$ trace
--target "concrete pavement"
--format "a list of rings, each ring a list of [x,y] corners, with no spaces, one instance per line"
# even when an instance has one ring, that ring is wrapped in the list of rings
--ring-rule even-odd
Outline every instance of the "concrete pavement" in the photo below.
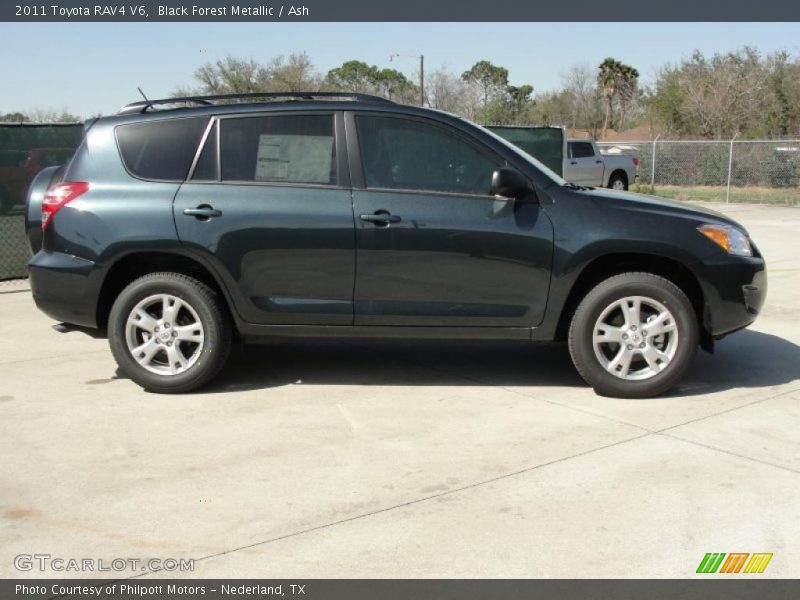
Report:
[[[505,344],[303,343],[236,350],[218,383],[202,393],[180,396],[150,395],[118,375],[106,341],[77,331],[57,332],[49,319],[36,310],[24,285],[0,287],[0,577],[87,576],[93,573],[20,571],[13,566],[16,555],[42,553],[65,558],[194,558],[194,571],[168,575],[206,577],[692,577],[705,552],[773,552],[765,577],[796,577],[800,572],[800,288],[800,208],[714,204],[746,225],[769,262],[769,294],[764,312],[752,328],[719,342],[715,356],[699,353],[689,378],[668,397],[650,400],[622,400],[597,397],[576,375],[565,347]],[[142,575],[140,567],[115,576]]]

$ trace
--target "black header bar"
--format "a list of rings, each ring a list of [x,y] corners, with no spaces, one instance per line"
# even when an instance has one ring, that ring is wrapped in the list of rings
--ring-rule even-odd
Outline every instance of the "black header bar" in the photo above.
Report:
[[[775,22],[800,21],[800,3],[788,0],[671,0],[665,3],[640,0],[615,0],[608,2],[593,0],[572,0],[565,2],[554,0],[306,0],[295,3],[278,2],[272,3],[265,0],[123,0],[54,0],[42,0],[38,3],[14,0],[0,3],[0,22],[190,22],[194,21],[217,22],[505,22],[737,22]],[[476,40],[476,43],[502,43],[502,40]],[[619,35],[619,30],[609,29],[608,35]]]

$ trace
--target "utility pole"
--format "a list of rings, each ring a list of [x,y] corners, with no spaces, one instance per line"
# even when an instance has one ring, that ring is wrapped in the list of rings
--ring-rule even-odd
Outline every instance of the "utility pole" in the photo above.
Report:
[[[408,58],[418,58],[419,60],[420,93],[419,104],[420,106],[424,106],[425,97],[424,90],[424,55],[411,55],[397,54],[393,54],[389,56],[392,63],[395,58],[403,57]]]

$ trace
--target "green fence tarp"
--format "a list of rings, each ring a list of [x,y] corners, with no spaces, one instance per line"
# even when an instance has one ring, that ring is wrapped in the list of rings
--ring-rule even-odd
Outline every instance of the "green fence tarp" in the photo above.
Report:
[[[26,276],[26,264],[30,257],[30,249],[27,242],[24,227],[24,204],[29,185],[38,172],[46,167],[66,164],[82,140],[83,124],[0,124],[0,281]]]
[[[511,126],[492,125],[486,127],[532,156],[558,174],[562,176],[565,142],[565,130],[560,127],[549,127]]]

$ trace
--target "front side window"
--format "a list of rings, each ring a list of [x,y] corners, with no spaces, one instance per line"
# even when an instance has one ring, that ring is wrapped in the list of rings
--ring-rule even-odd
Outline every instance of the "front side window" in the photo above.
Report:
[[[366,115],[358,115],[356,123],[362,162],[367,188],[399,189],[483,195],[490,195],[492,172],[505,165],[501,158],[483,150],[453,130],[412,119]]]
[[[333,115],[272,115],[266,116],[221,119],[220,154],[222,181],[326,184],[336,184],[336,163]]]

